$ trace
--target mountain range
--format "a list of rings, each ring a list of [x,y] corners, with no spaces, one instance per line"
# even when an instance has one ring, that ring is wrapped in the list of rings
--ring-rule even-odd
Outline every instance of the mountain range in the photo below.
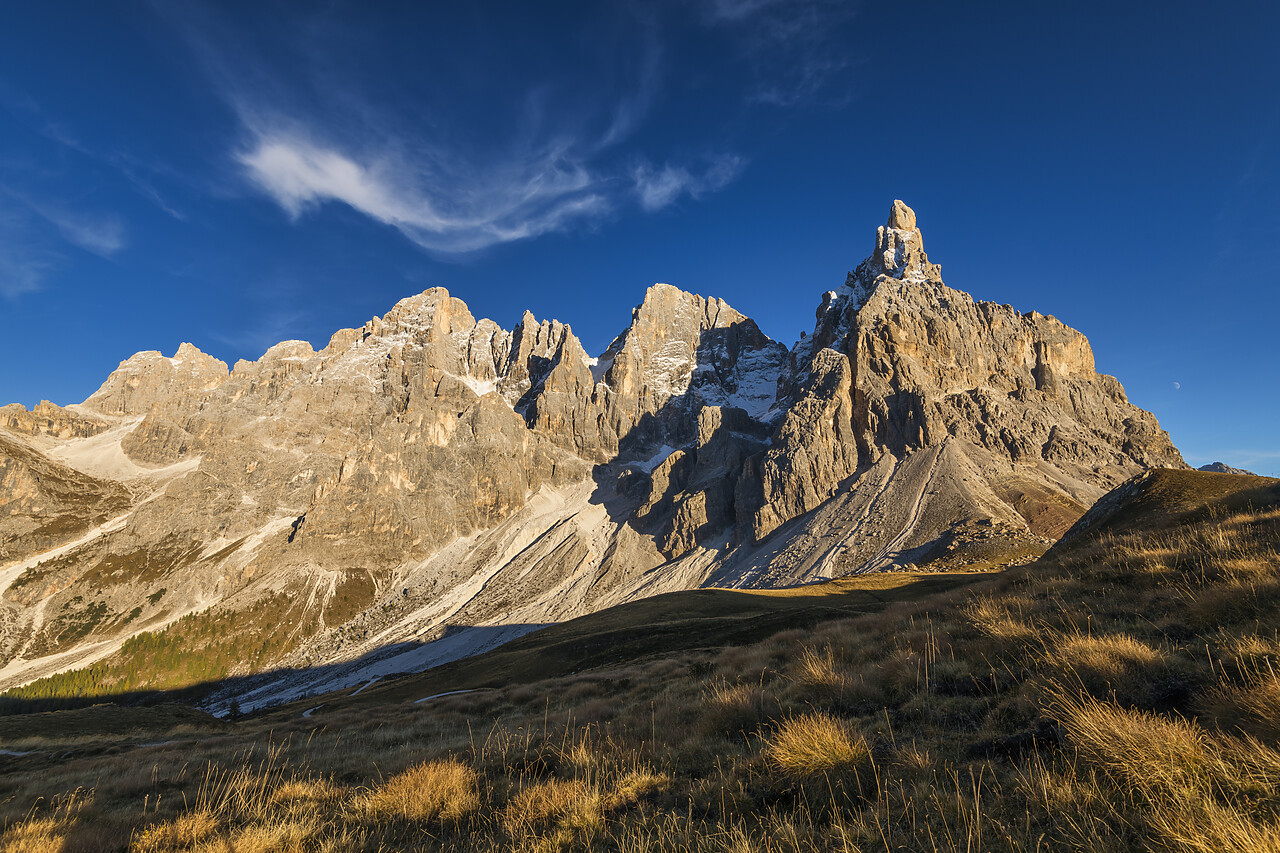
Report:
[[[1153,415],[1130,404],[1119,381],[1097,372],[1087,338],[1050,316],[977,300],[944,284],[910,208],[895,200],[867,258],[818,301],[813,331],[788,349],[723,301],[655,283],[605,352],[590,356],[568,325],[526,314],[512,330],[474,315],[441,287],[405,299],[361,327],[337,330],[324,348],[289,340],[232,367],[186,343],[171,358],[150,350],[127,358],[83,404],[0,407],[0,686],[53,695],[167,688],[240,676],[236,699],[245,710],[428,667],[494,647],[543,626],[658,593],[701,587],[781,587],[890,568],[987,568],[1029,561],[1044,552],[1104,493],[1144,469],[1188,467]],[[216,708],[230,700],[226,691],[207,699]]]

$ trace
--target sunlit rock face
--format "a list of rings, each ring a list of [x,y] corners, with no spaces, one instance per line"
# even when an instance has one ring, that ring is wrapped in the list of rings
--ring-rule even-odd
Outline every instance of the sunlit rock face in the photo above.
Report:
[[[123,637],[166,630],[185,615],[247,630],[265,602],[288,611],[291,630],[239,671],[286,666],[297,670],[260,686],[258,704],[469,654],[536,626],[644,595],[705,584],[780,585],[912,563],[952,559],[975,541],[1021,553],[1045,547],[1108,488],[1143,468],[1184,464],[1153,416],[1129,404],[1118,381],[1097,373],[1087,339],[1053,318],[981,301],[947,287],[926,254],[914,211],[896,200],[868,258],[820,300],[813,332],[788,350],[723,301],[659,283],[648,289],[627,326],[601,355],[590,356],[568,325],[526,314],[511,331],[473,314],[441,287],[410,297],[358,328],[338,330],[321,350],[288,340],[233,368],[185,343],[172,358],[146,351],[124,361],[82,405],[0,408],[1,688],[119,654]]]

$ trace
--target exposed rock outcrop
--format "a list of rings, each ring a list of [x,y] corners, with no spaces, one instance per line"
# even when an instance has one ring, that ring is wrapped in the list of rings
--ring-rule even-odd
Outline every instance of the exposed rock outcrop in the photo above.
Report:
[[[1220,461],[1199,467],[1197,470],[1207,472],[1254,476],[1260,476],[1253,472],[1242,469],[1232,467]]]

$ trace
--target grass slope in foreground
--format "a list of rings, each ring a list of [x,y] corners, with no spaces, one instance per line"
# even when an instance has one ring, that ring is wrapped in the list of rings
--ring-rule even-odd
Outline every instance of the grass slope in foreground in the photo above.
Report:
[[[520,685],[447,696],[416,705],[387,691],[378,702],[336,698],[311,718],[281,714],[201,731],[184,722],[149,747],[118,737],[84,735],[10,740],[3,776],[6,822],[0,844],[15,850],[333,850],[1146,850],[1280,850],[1280,480],[1163,470],[1144,476],[1040,561],[975,586],[776,633],[756,643],[720,649],[651,650],[635,660]]]

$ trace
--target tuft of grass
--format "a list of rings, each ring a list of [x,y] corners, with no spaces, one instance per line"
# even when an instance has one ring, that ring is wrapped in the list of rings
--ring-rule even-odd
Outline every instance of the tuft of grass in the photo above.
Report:
[[[220,829],[221,821],[213,811],[208,809],[200,809],[184,813],[170,821],[155,824],[135,835],[130,848],[138,853],[161,853],[165,851],[189,849],[209,839]]]
[[[518,837],[545,831],[555,828],[592,831],[597,829],[603,824],[603,798],[597,789],[581,780],[552,779],[530,783],[523,787],[510,799],[503,813],[503,826],[510,835]]]
[[[625,773],[614,784],[609,799],[609,806],[613,809],[626,808],[669,789],[673,781],[668,774],[655,772],[649,768],[640,768]]]
[[[420,763],[396,775],[368,795],[364,803],[372,820],[395,820],[456,822],[475,813],[481,806],[478,774],[469,766],[452,758]]]
[[[799,778],[836,774],[871,777],[873,770],[871,750],[865,740],[845,721],[823,713],[810,713],[786,719],[766,744],[766,755],[773,766],[788,776]]]
[[[1221,688],[1208,698],[1205,704],[1209,715],[1220,727],[1228,729],[1234,728],[1268,743],[1280,742],[1280,678],[1269,674],[1241,685],[1229,685]]]
[[[66,827],[63,821],[50,817],[31,819],[15,825],[0,835],[0,848],[7,853],[62,853],[64,846]]]
[[[1092,696],[1102,699],[1112,698],[1123,705],[1151,707],[1160,703],[1162,692],[1168,692],[1168,686],[1173,676],[1168,656],[1161,650],[1126,633],[1118,633],[1102,636],[1084,635],[1070,636],[1060,642],[1049,653],[1051,663]]]
[[[776,714],[779,706],[774,696],[761,684],[744,683],[734,684],[716,683],[711,686],[704,697],[700,723],[704,730],[733,737],[744,737],[755,732]]]
[[[804,647],[793,671],[793,678],[819,701],[840,702],[856,688],[856,682],[834,649],[828,646],[819,649]]]
[[[1152,796],[1198,797],[1222,794],[1241,801],[1275,798],[1280,792],[1280,752],[1252,738],[1210,733],[1195,722],[1171,716],[1125,708],[1089,697],[1061,696],[1055,713],[1072,743],[1086,759]]]
[[[1152,827],[1174,848],[1196,851],[1280,851],[1280,752],[1256,739],[1209,732],[1194,722],[1120,707],[1087,698],[1059,698],[1058,716],[1081,757],[1141,796]]]

